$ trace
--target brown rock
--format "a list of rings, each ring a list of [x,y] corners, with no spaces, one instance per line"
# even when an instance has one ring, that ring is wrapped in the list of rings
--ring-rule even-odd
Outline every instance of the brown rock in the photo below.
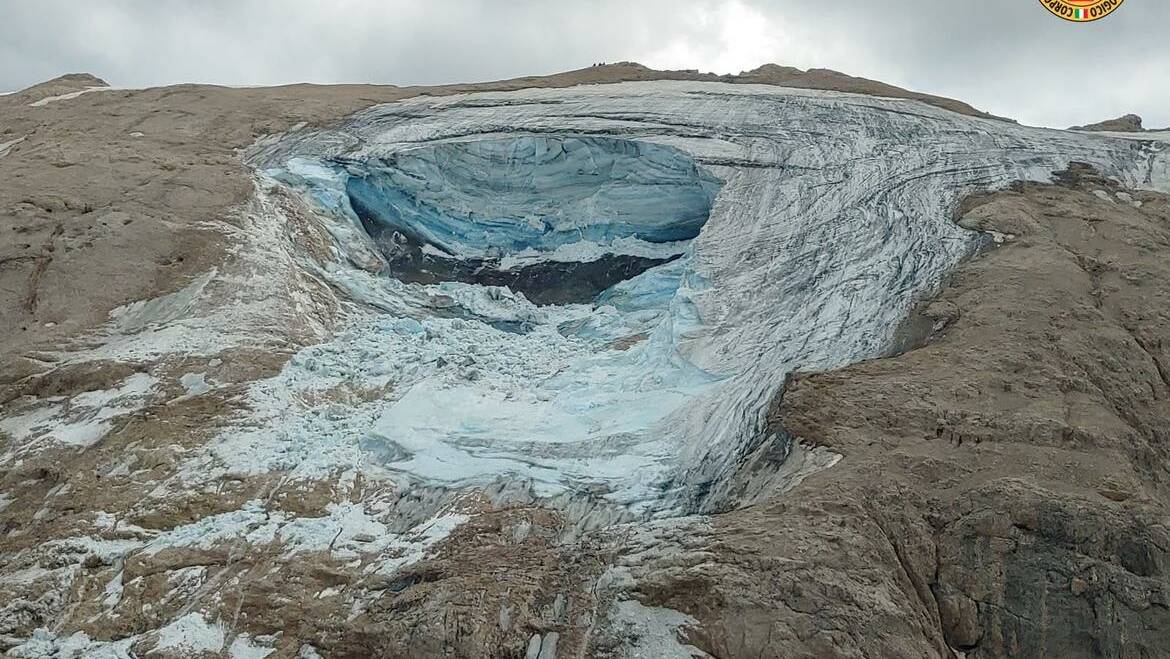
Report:
[[[1068,130],[1093,131],[1126,132],[1142,132],[1145,130],[1142,125],[1142,118],[1134,114],[1127,114],[1120,117],[1082,126],[1074,126]]]

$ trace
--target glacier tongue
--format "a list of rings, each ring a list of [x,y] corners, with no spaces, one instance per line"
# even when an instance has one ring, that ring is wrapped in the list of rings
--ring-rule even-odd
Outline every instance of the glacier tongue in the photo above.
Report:
[[[347,250],[372,248],[352,200],[394,209],[377,220],[429,246],[433,258],[476,260],[503,271],[537,261],[579,265],[617,254],[668,257],[607,286],[591,303],[538,306],[509,290],[465,281],[405,283],[339,264],[324,274],[366,306],[334,341],[304,349],[277,377],[254,385],[251,402],[264,423],[224,434],[213,455],[220,471],[288,470],[308,477],[358,465],[370,473],[445,488],[510,483],[544,498],[594,498],[638,515],[675,514],[734,502],[706,500],[714,485],[732,478],[745,455],[762,440],[764,412],[791,370],[832,368],[882,354],[909,308],[982,240],[949,220],[954,205],[964,194],[1021,179],[1044,180],[1073,160],[1086,162],[1132,186],[1163,187],[1150,173],[1167,170],[1158,145],[1027,127],[966,116],[908,101],[774,87],[685,82],[648,82],[413,99],[368,109],[335,130],[302,130],[256,146],[249,158],[259,171],[304,193]],[[510,221],[543,202],[527,194],[551,186],[570,190],[563,205],[543,207],[527,224]],[[312,394],[344,387],[378,391],[339,411]],[[547,157],[567,145],[605,145],[586,159]],[[584,181],[602,171],[617,188],[590,188]],[[707,194],[715,195],[701,223],[694,216]],[[371,170],[394,169],[381,180],[369,178]],[[467,232],[488,223],[498,232]]]

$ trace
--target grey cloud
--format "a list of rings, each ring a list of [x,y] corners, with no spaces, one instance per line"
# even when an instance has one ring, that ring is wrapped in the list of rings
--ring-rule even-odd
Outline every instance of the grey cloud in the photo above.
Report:
[[[1143,115],[1149,125],[1170,125],[1170,51],[1163,34],[1170,21],[1170,4],[1159,0],[1130,0],[1107,20],[1083,25],[1063,22],[1048,14],[1036,0],[845,0],[639,1],[543,2],[532,0],[344,0],[333,2],[270,0],[182,2],[175,0],[42,0],[1,5],[0,89],[16,89],[69,71],[88,71],[124,87],[190,82],[233,84],[275,84],[301,81],[418,84],[494,79],[577,68],[598,61],[638,60],[651,65],[728,72],[772,61],[796,66],[832,68],[920,90],[955,97],[992,112],[1040,125],[1066,126],[1133,111]]]

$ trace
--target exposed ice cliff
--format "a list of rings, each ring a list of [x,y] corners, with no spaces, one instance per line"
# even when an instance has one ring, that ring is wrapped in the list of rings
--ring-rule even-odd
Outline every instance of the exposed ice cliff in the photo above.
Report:
[[[631,238],[658,243],[694,239],[708,216],[718,182],[697,168],[692,159],[678,150],[650,143],[599,137],[516,136],[504,138],[440,143],[352,163],[339,162],[339,168],[347,168],[346,191],[350,204],[367,225],[399,231],[456,259],[487,258],[493,254],[512,256],[526,250],[545,252],[584,241],[609,245],[614,239]]]
[[[434,145],[391,154],[387,158],[336,164],[334,168],[344,180],[347,202],[389,263],[388,274],[400,280],[423,283],[458,281],[507,287],[538,303],[590,302],[600,291],[677,256],[707,220],[718,183],[682,152],[650,143],[595,137],[521,136]]]
[[[765,437],[762,413],[792,369],[825,369],[877,356],[890,346],[894,329],[917,298],[930,290],[983,239],[951,222],[950,212],[961,195],[1021,179],[1044,180],[1071,160],[1085,161],[1132,185],[1155,185],[1150,144],[1103,139],[964,116],[908,101],[766,87],[657,82],[415,99],[371,108],[334,130],[296,132],[259,144],[250,159],[265,174],[304,193],[318,212],[329,216],[344,253],[330,277],[356,297],[394,311],[363,319],[335,341],[304,350],[275,381],[258,385],[260,402],[275,389],[318,386],[325,381],[359,379],[394,392],[340,416],[295,406],[277,422],[281,441],[241,434],[225,436],[218,457],[230,469],[315,469],[364,462],[422,483],[455,486],[505,482],[543,497],[589,496],[643,515],[722,507],[770,481],[729,484],[748,455],[770,438],[778,443],[774,467],[792,450],[787,439]],[[575,268],[601,261],[568,304],[533,305],[542,288],[574,287]],[[517,287],[527,296],[480,284],[501,282],[484,276],[552,264]],[[372,276],[344,263],[369,263],[382,260],[382,274]]]

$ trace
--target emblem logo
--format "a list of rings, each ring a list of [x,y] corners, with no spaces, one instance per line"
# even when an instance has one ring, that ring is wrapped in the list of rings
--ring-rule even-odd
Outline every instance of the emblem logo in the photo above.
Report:
[[[1039,0],[1050,12],[1059,17],[1072,22],[1089,22],[1098,20],[1110,14],[1122,5],[1125,0]]]

